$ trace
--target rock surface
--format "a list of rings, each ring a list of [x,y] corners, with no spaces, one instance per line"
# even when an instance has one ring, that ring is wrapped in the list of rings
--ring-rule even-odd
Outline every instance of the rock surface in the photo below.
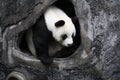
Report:
[[[32,26],[44,10],[56,0],[0,0],[0,59],[1,57],[0,64],[0,80],[5,80],[8,74],[12,72],[13,70],[17,71],[21,71],[21,73],[25,74],[27,78],[27,80],[120,80],[120,0],[71,0],[74,5],[75,10],[79,20],[81,31],[81,36],[84,50],[86,51],[89,56],[88,61],[78,66],[71,68],[67,69],[63,68],[63,69],[51,67],[45,67],[45,71],[42,72],[41,70],[20,64],[17,64],[13,67],[5,64],[7,63],[6,62],[2,61],[7,59],[7,57],[2,57],[3,55],[9,56],[4,53],[11,53],[11,51],[9,48],[14,47],[16,43],[14,42],[16,38],[14,38],[14,36],[18,37],[19,36],[15,34],[17,34],[24,30],[28,29],[28,26]],[[8,48],[8,43],[10,45]]]

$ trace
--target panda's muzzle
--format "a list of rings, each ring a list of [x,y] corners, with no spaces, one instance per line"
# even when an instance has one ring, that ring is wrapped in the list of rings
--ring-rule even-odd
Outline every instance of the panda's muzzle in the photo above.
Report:
[[[68,47],[72,46],[72,44],[68,44]]]

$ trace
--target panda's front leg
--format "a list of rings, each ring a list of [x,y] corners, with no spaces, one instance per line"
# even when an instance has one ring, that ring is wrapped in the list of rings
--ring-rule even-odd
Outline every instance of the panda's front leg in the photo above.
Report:
[[[42,48],[38,47],[40,48],[36,49],[37,50],[36,55],[37,53],[37,57],[40,61],[41,60],[42,63],[46,65],[49,65],[53,63],[53,59],[49,56],[48,49],[48,47],[43,47],[45,48],[41,47]]]
[[[49,65],[53,63],[53,59],[49,56],[48,49],[48,42],[44,40],[39,39],[35,39],[37,40],[34,40],[34,43],[36,51],[36,55],[39,60],[41,60],[41,62],[45,65]]]

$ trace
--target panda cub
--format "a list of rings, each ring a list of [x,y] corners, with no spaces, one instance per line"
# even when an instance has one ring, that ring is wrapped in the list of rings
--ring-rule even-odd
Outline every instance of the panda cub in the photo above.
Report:
[[[73,37],[75,37],[76,33],[75,25],[73,23],[71,18],[67,16],[67,14],[62,10],[54,6],[50,6],[45,12],[39,19],[37,23],[31,28],[33,29],[28,30],[26,37],[26,41],[29,49],[33,55],[37,57],[39,59],[40,59],[43,64],[50,64],[54,61],[53,60],[49,55],[48,51],[49,49],[48,50],[49,43],[51,38],[53,38],[59,43],[65,47],[70,47],[73,43]]]

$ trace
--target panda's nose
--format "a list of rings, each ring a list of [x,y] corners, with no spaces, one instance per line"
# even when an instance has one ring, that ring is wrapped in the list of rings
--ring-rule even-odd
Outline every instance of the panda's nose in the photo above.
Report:
[[[68,44],[68,47],[72,46],[72,44]]]

